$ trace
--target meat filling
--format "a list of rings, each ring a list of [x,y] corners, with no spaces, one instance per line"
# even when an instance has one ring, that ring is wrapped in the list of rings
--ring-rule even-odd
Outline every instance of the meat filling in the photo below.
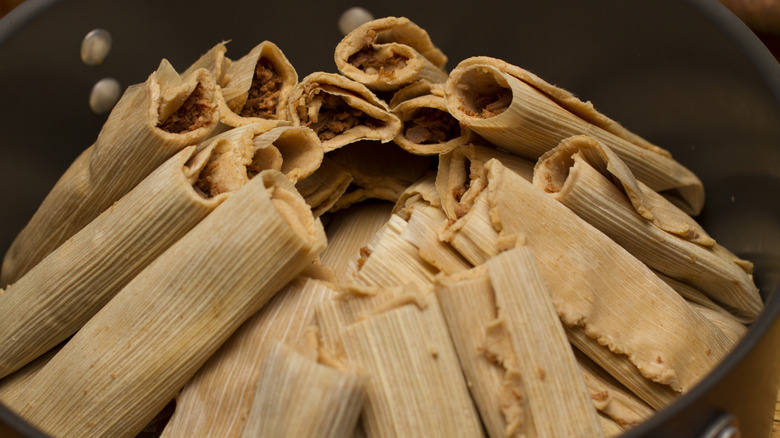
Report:
[[[160,122],[157,127],[167,132],[177,134],[189,132],[210,124],[213,116],[212,112],[213,104],[205,98],[200,84],[197,84],[194,90],[179,108],[165,120]]]
[[[303,124],[309,127],[316,132],[321,141],[325,141],[330,140],[356,126],[363,125],[373,128],[381,128],[384,123],[347,104],[344,99],[338,96],[326,93],[322,93],[322,102],[316,122],[310,119]]]
[[[473,101],[473,105],[476,107],[477,111],[471,111],[465,108],[461,108],[464,112],[473,117],[489,118],[498,115],[507,109],[511,103],[513,95],[510,89],[502,88],[500,90],[494,93],[484,94],[481,93],[476,95]]]
[[[377,56],[377,51],[370,47],[366,47],[350,56],[347,61],[357,68],[370,74],[380,74],[387,72],[401,69],[406,67],[408,58],[394,53],[392,56],[383,58]]]
[[[416,144],[431,144],[444,143],[457,137],[460,135],[460,127],[458,121],[448,113],[434,108],[419,108],[409,120],[405,121],[404,128],[404,135],[410,141]]]
[[[278,73],[271,62],[268,59],[262,58],[257,63],[247,100],[239,115],[243,117],[258,117],[266,119],[276,119],[280,94],[283,83],[283,79]]]

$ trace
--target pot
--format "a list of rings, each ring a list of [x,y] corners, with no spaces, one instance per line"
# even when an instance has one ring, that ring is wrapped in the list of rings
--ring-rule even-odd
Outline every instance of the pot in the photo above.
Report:
[[[392,2],[367,1],[361,4],[376,16],[407,16],[427,30],[435,43],[449,56],[449,68],[468,56],[489,55],[520,66],[596,105],[597,109],[647,139],[671,151],[674,157],[697,174],[704,184],[708,199],[698,220],[722,245],[755,264],[755,280],[767,305],[765,309],[744,338],[715,370],[689,392],[624,437],[674,437],[725,436],[738,430],[745,437],[769,436],[780,375],[780,159],[780,66],[750,30],[716,0],[597,1],[503,2],[484,0],[466,5],[435,6],[414,1],[399,0]],[[301,76],[317,70],[336,71],[332,52],[341,37],[336,23],[341,13],[353,4],[342,0],[309,4],[239,0],[218,3],[195,0],[108,2],[97,0],[28,0],[0,21],[0,85],[2,92],[0,126],[0,184],[3,209],[0,218],[0,250],[3,254],[57,179],[79,152],[93,142],[106,116],[93,114],[87,101],[94,82],[107,77],[116,78],[123,87],[144,81],[164,57],[181,70],[218,41],[229,40],[228,56],[239,57],[262,40],[271,40],[281,47]],[[78,56],[82,38],[94,28],[104,28],[112,34],[113,47],[101,65],[87,67]],[[0,405],[1,436],[43,436]]]

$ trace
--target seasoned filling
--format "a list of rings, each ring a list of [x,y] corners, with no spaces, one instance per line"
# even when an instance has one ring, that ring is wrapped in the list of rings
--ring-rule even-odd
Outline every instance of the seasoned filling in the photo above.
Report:
[[[343,133],[359,125],[363,125],[373,128],[381,128],[384,123],[347,104],[342,97],[326,93],[323,93],[321,97],[321,106],[316,121],[310,119],[303,124],[309,127],[316,132],[321,141],[325,141],[330,140]]]
[[[217,147],[200,174],[193,187],[206,198],[214,197],[222,193],[235,192],[249,181],[248,167],[254,164],[252,160],[254,150],[249,146],[239,147],[223,144]]]
[[[192,131],[207,125],[212,122],[212,103],[204,97],[202,88],[200,82],[190,95],[178,109],[165,120],[159,123],[157,127],[167,132],[178,134]]]
[[[276,113],[283,81],[282,77],[278,73],[271,62],[268,59],[262,58],[257,63],[247,100],[239,115],[243,117],[259,117],[267,119],[277,119]]]
[[[452,195],[457,203],[454,208],[455,217],[459,219],[468,213],[470,207],[466,205],[461,204],[461,201],[466,192],[470,189],[470,184],[472,179],[471,170],[471,161],[467,158],[464,157],[464,163],[463,161],[465,180],[463,185],[458,185],[452,189]]]
[[[350,56],[347,61],[357,68],[369,74],[380,74],[401,69],[407,66],[408,58],[397,54],[384,58],[377,56],[377,51],[370,47],[366,47]]]
[[[475,97],[472,104],[476,107],[477,111],[471,111],[460,108],[469,115],[475,117],[489,118],[498,115],[507,109],[511,103],[512,99],[512,93],[510,89],[502,88],[500,90],[494,93],[478,94]]]
[[[432,144],[443,143],[453,139],[460,135],[460,129],[459,122],[447,112],[432,108],[421,108],[416,111],[410,120],[405,121],[405,128],[404,135],[410,141],[416,144]]]

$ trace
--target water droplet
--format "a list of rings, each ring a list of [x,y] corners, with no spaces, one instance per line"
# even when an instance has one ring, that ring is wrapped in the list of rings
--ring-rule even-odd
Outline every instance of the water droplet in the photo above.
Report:
[[[92,88],[89,99],[89,104],[92,111],[97,114],[103,114],[109,112],[119,100],[121,89],[119,82],[113,78],[104,78],[97,82]]]
[[[109,53],[112,45],[112,38],[110,33],[104,29],[94,29],[87,34],[84,38],[81,45],[81,60],[87,65],[93,66],[101,64]]]
[[[339,29],[343,35],[346,35],[361,25],[374,19],[374,16],[367,10],[361,7],[352,7],[343,12],[338,21],[338,25]]]

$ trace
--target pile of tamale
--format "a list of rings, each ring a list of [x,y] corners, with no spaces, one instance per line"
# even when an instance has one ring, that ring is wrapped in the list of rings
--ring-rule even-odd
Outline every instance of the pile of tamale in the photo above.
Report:
[[[226,57],[227,46],[221,42],[180,74],[165,59],[145,83],[129,86],[93,143],[67,169],[5,255],[2,263],[0,299],[0,402],[54,437],[132,437],[152,430],[164,437],[591,437],[620,435],[685,393],[719,363],[764,306],[751,274],[752,265],[719,245],[693,218],[705,203],[702,182],[667,151],[636,135],[570,93],[521,68],[495,58],[472,57],[445,71],[446,57],[422,28],[405,18],[388,17],[367,22],[344,37],[334,50],[338,73],[314,72],[301,79],[278,46],[266,40],[237,60]]]

